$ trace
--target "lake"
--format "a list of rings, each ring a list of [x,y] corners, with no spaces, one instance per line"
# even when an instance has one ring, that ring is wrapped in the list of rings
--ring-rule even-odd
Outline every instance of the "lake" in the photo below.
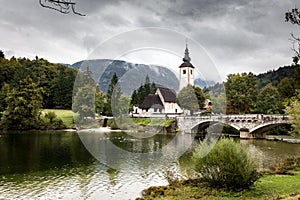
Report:
[[[57,131],[53,132],[12,132],[0,135],[0,199],[124,199],[134,199],[141,195],[141,191],[150,186],[167,184],[164,174],[168,170],[177,171],[185,167],[179,166],[188,164],[188,155],[181,157],[181,164],[177,160],[186,149],[182,147],[190,146],[191,142],[195,143],[194,139],[189,134],[179,134],[175,136],[170,134],[158,134],[151,137],[137,137],[121,132],[98,133],[94,131],[78,133],[76,132]],[[259,140],[236,140],[248,146],[251,153],[262,168],[267,168],[282,158],[288,156],[300,156],[300,144],[294,144],[281,141]]]

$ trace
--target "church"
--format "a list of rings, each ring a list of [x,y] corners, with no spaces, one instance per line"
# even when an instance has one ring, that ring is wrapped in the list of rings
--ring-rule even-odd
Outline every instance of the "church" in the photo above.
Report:
[[[183,111],[180,107],[177,102],[176,95],[176,91],[172,89],[162,87],[158,87],[155,94],[150,94],[146,97],[141,105],[137,105],[133,106],[133,110],[132,115],[134,117],[166,117],[164,116],[174,117],[179,115],[183,113]],[[194,85],[194,71],[195,67],[190,63],[191,59],[189,53],[188,47],[186,44],[185,55],[184,53],[183,63],[179,67],[179,91],[188,85]]]

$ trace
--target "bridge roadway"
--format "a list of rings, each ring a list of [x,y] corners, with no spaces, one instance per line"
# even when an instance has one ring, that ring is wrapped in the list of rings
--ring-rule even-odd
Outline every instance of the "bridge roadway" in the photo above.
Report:
[[[266,138],[266,131],[270,129],[279,125],[286,124],[288,123],[288,116],[284,115],[274,115],[252,114],[246,114],[244,115],[222,115],[200,116],[180,116],[176,117],[177,126],[181,132],[188,133],[196,133],[199,128],[204,129],[209,127],[214,124],[218,123],[227,124],[240,131],[240,138],[248,138],[246,139],[255,138]]]

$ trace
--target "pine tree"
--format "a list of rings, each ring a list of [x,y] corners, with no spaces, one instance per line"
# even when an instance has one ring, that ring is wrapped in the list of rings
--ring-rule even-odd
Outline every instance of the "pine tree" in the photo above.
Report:
[[[116,73],[114,73],[112,77],[111,81],[108,88],[107,95],[107,100],[105,114],[110,116],[114,114],[118,115],[116,110],[113,109],[117,108],[117,104],[122,94],[122,92],[119,84],[118,83],[118,77]]]
[[[157,88],[155,83],[154,82],[150,83],[150,79],[148,75],[145,78],[145,83],[141,85],[138,89],[133,91],[131,98],[131,106],[138,104],[136,105],[138,105],[142,104],[146,96],[150,94],[154,94],[155,93]]]
[[[157,87],[155,83],[153,81],[150,87],[150,93],[153,94],[156,92]]]
[[[42,105],[43,100],[42,95],[43,90],[36,85],[33,81],[29,76],[19,82],[19,86],[10,90],[5,99],[6,104],[7,104],[6,108],[3,113],[3,116],[1,120],[1,127],[5,129],[29,129],[38,128],[40,112]]]
[[[94,118],[95,116],[95,103],[96,83],[93,79],[92,77],[92,73],[87,66],[87,70],[82,73],[78,74],[78,81],[76,81],[76,84],[74,90],[75,96],[74,94],[72,109],[75,112],[79,114],[79,122],[83,122],[83,119],[85,122],[88,117]]]

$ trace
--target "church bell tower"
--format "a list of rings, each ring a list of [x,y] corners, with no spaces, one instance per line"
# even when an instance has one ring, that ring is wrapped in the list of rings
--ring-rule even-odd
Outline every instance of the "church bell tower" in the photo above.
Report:
[[[183,63],[179,66],[180,71],[179,72],[179,91],[183,88],[187,86],[187,85],[191,85],[194,86],[194,71],[195,67],[190,63],[191,59],[189,55],[188,45],[186,44],[185,54],[183,59]]]

